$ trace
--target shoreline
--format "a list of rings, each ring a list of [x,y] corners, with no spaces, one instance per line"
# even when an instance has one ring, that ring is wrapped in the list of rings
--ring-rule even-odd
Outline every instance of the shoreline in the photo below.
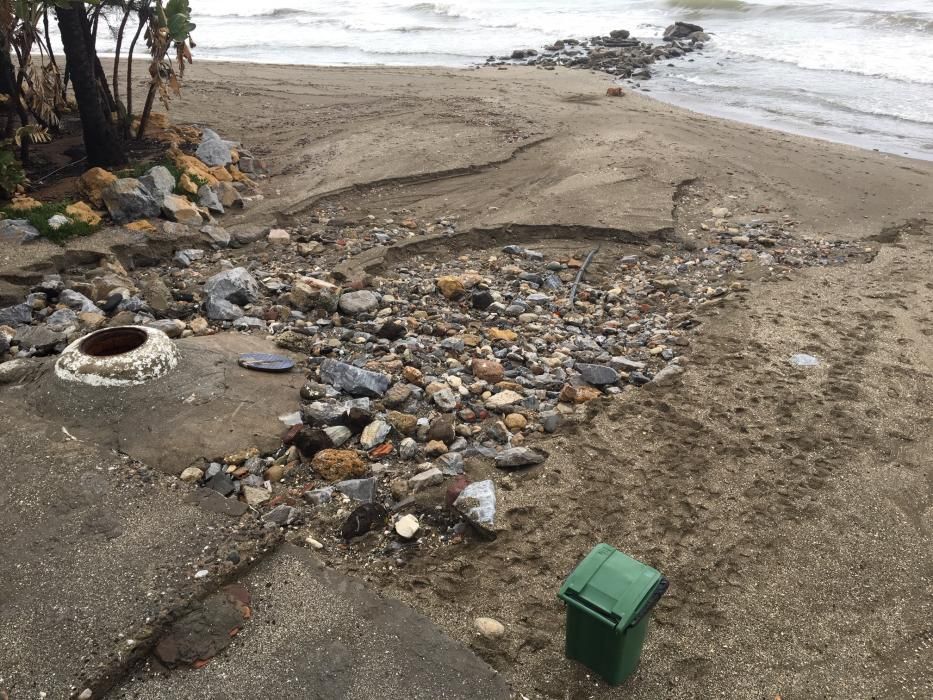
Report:
[[[619,98],[605,96],[613,80],[606,74],[574,69],[540,70],[520,65],[497,70],[410,67],[317,67],[213,61],[196,63],[188,70],[182,96],[173,102],[171,119],[216,126],[230,138],[240,140],[268,162],[273,187],[256,213],[292,217],[319,198],[346,188],[368,188],[416,178],[430,180],[455,169],[488,169],[487,178],[459,178],[458,185],[468,188],[458,207],[463,218],[476,227],[516,224],[625,225],[638,231],[670,227],[679,183],[700,178],[725,205],[734,196],[746,201],[749,208],[802,221],[811,233],[842,237],[869,236],[909,218],[933,218],[933,207],[918,196],[933,183],[933,163],[703,115],[635,91]],[[420,206],[443,208],[450,197],[440,185],[424,184],[437,193]],[[489,194],[491,177],[502,189]],[[523,146],[542,142],[523,153]]]
[[[815,124],[811,126],[795,124],[789,115],[776,114],[770,119],[749,109],[734,107],[717,107],[712,98],[682,95],[676,90],[666,85],[663,76],[636,86],[631,79],[620,78],[597,70],[590,70],[595,74],[604,75],[615,83],[633,92],[658,102],[705,116],[734,122],[739,125],[757,127],[868,151],[921,161],[933,161],[933,136],[929,150],[911,147],[904,151],[904,146],[896,141],[902,137],[892,133],[885,134],[882,141],[835,128],[828,122],[824,125]],[[387,64],[375,63],[288,63],[261,60],[235,61],[225,58],[213,58],[197,57],[189,70],[196,70],[198,63],[229,65],[260,66],[284,68],[339,70],[343,69],[378,70],[411,70],[467,72],[496,69],[496,65],[481,62],[461,65],[410,63]],[[113,55],[101,54],[102,58],[110,59]],[[510,67],[520,67],[522,64],[506,64]],[[581,73],[581,69],[563,69]]]

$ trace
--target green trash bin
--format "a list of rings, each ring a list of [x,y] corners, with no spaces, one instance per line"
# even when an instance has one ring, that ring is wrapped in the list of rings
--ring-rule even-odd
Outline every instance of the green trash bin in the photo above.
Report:
[[[578,565],[561,586],[558,597],[567,604],[566,656],[582,663],[600,675],[611,685],[619,685],[637,669],[646,635],[650,611],[667,589],[668,581],[656,570],[629,557],[607,544],[598,544]]]

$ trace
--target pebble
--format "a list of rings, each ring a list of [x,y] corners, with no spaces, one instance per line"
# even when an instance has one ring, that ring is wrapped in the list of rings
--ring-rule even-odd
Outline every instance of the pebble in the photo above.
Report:
[[[474,625],[478,633],[485,638],[491,640],[495,640],[501,638],[505,633],[505,627],[498,621],[492,618],[484,617],[479,617],[474,620]]]
[[[395,531],[402,539],[410,540],[417,534],[420,529],[420,524],[417,517],[411,514],[408,514],[398,519],[395,524]]]
[[[204,471],[197,467],[189,467],[183,470],[179,478],[184,482],[189,483],[198,483],[204,476]]]

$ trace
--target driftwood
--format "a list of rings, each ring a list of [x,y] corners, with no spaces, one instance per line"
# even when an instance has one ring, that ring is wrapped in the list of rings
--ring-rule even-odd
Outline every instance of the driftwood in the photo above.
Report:
[[[596,253],[600,250],[598,246],[589,253],[581,266],[571,290],[569,302],[571,309],[574,305],[578,287],[588,266],[589,266]]]

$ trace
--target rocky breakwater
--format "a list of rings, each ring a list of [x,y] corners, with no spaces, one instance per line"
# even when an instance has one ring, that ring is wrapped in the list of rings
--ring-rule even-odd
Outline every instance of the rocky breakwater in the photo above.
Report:
[[[633,38],[628,30],[621,29],[612,31],[607,35],[581,39],[570,38],[559,40],[541,49],[516,49],[510,56],[489,57],[485,64],[503,66],[510,63],[537,66],[552,70],[556,67],[578,68],[596,70],[626,79],[646,80],[651,78],[651,65],[657,62],[681,58],[692,52],[702,50],[711,37],[700,26],[683,22],[677,22],[666,29],[662,43],[657,44]]]

